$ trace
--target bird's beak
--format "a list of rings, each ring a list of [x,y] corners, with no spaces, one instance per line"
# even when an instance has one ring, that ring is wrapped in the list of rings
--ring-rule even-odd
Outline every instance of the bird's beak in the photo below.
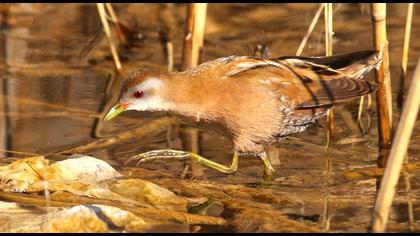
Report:
[[[110,120],[127,109],[128,105],[128,104],[117,103],[117,104],[112,107],[105,116],[104,119],[105,120],[107,121]]]

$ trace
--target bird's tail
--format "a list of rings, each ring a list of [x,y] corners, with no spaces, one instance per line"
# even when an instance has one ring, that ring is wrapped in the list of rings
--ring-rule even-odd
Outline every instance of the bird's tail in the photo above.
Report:
[[[337,70],[341,71],[346,74],[350,77],[357,78],[361,78],[370,71],[374,68],[379,69],[380,64],[382,60],[380,53],[377,51],[363,51],[359,52],[355,52],[354,55],[355,54],[354,58],[359,60],[354,60],[353,62],[346,66]],[[360,56],[359,58],[357,57]]]
[[[361,80],[362,77],[374,68],[379,66],[381,61],[380,54],[376,51],[360,51],[355,52],[324,57],[288,57],[286,61],[298,61],[302,64],[306,63],[311,68],[312,74],[305,72],[305,69],[299,69],[299,66],[295,66],[295,70],[296,74],[301,74],[311,77],[308,75],[315,76],[313,81],[317,81],[323,85],[319,87],[315,85],[315,89],[311,94],[311,99],[300,104],[299,108],[308,108],[324,106],[330,106],[336,103],[346,101],[374,92],[377,88],[376,84],[365,80]],[[298,59],[296,60],[287,60],[288,59]]]
[[[298,59],[306,61],[320,65],[324,65],[329,67],[334,70],[340,71],[350,77],[355,78],[361,78],[371,70],[379,67],[381,60],[381,56],[379,51],[371,50],[366,50],[364,51],[358,51],[349,53],[339,54],[331,56],[315,57],[290,56],[277,58],[278,59]]]

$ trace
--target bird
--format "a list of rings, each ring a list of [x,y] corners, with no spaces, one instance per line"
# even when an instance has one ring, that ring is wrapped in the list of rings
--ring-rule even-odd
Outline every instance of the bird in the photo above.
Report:
[[[381,59],[380,52],[373,50],[365,50],[327,56],[312,57],[294,56],[287,56],[272,58],[253,56],[229,56],[206,62],[181,72],[165,72],[154,69],[138,68],[124,80],[118,101],[105,116],[103,120],[109,120],[126,110],[147,111],[165,111],[179,116],[189,122],[214,129],[231,140],[233,144],[233,156],[231,166],[226,166],[205,158],[195,153],[173,149],[155,150],[133,156],[129,160],[138,160],[138,163],[156,159],[184,159],[189,158],[211,168],[227,174],[234,174],[238,168],[238,157],[242,155],[258,156],[263,162],[265,176],[272,177],[274,170],[264,150],[264,145],[276,144],[289,135],[303,131],[327,114],[328,109],[337,104],[351,100],[376,91],[378,85],[362,78],[371,70],[380,66]]]

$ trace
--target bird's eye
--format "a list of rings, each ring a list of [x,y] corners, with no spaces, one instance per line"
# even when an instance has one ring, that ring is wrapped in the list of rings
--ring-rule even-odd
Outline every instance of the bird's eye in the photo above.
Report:
[[[134,92],[133,96],[136,98],[141,98],[143,95],[144,94],[143,91],[138,91]]]

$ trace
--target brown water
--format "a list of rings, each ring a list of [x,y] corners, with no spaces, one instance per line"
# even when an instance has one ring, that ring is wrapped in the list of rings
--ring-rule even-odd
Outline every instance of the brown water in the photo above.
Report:
[[[97,118],[102,111],[107,86],[115,74],[107,42],[101,31],[102,27],[95,4],[13,4],[7,20],[9,26],[2,29],[0,37],[1,82],[2,94],[0,98],[0,140],[1,156],[18,158],[36,154],[47,155],[91,141]],[[365,232],[370,222],[370,214],[375,200],[377,176],[373,174],[378,156],[376,117],[374,113],[371,130],[366,136],[361,135],[356,124],[358,101],[353,101],[337,107],[335,124],[333,148],[327,151],[324,147],[326,142],[325,129],[318,127],[312,127],[281,142],[278,146],[281,164],[277,167],[273,183],[269,186],[302,203],[300,209],[283,209],[290,217],[303,216],[326,231],[353,232]],[[210,4],[208,8],[207,29],[205,38],[204,61],[231,55],[250,55],[250,49],[258,44],[268,46],[271,56],[294,55],[317,8],[317,4]],[[145,38],[136,41],[133,47],[119,48],[124,73],[137,67],[150,66],[166,69],[164,50],[158,31],[162,26],[158,4],[115,4],[122,21],[140,32]],[[338,53],[368,49],[373,45],[369,8],[368,4],[335,4],[333,52]],[[389,227],[390,231],[420,231],[420,172],[417,167],[403,173],[391,213]],[[94,150],[87,154],[103,159],[119,168],[132,155],[149,150],[166,148],[166,130],[102,150]],[[406,8],[406,4],[388,4],[387,20],[393,93],[397,93]],[[204,173],[207,179],[221,183],[253,185],[261,181],[263,166],[259,159],[243,157],[239,163],[239,170],[235,175],[227,176],[205,168]],[[202,155],[220,163],[228,163],[232,154],[230,141],[211,130],[200,130],[199,144]],[[129,111],[112,121],[99,126],[99,134],[108,135],[143,124],[166,114]],[[173,9],[173,39],[175,68],[179,68],[181,59],[182,38],[185,26],[185,4],[174,4]],[[420,18],[414,16],[408,65],[407,90],[420,50],[420,41],[416,39],[420,32]],[[325,55],[322,18],[309,40],[303,55]],[[420,164],[420,118],[413,133],[409,150],[409,163]],[[143,167],[180,176],[183,166],[181,162],[147,163]],[[398,122],[399,114],[395,109],[393,121]],[[420,7],[417,3],[414,8],[415,13],[420,11]],[[179,139],[175,139],[176,148],[180,148]],[[10,149],[18,153],[2,152]],[[376,104],[372,109],[376,114]]]

